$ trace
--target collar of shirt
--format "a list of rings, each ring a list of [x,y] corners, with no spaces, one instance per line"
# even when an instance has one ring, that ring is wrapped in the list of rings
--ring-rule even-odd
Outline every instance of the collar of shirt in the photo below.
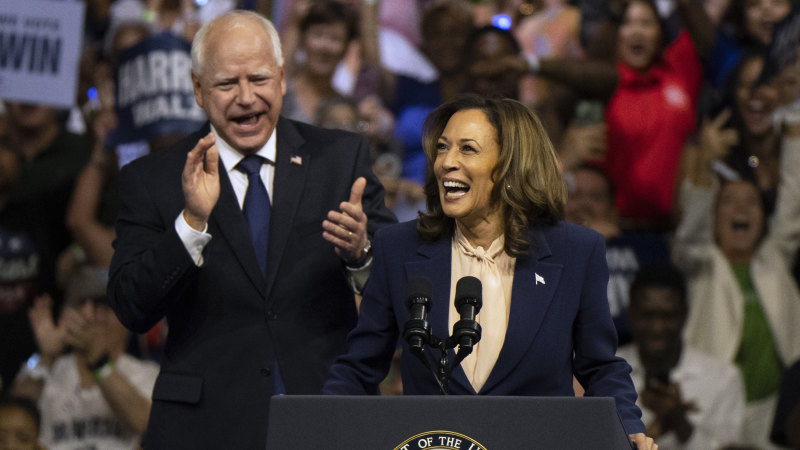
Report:
[[[220,158],[226,170],[232,186],[237,197],[240,207],[242,207],[248,184],[247,176],[243,173],[235,169],[236,165],[246,156],[236,150],[220,137],[212,124],[211,130],[214,134],[216,141],[216,145],[219,152]],[[266,143],[256,154],[265,159],[268,163],[263,164],[261,168],[261,178],[268,192],[271,203],[273,196],[273,184],[275,168],[276,154],[276,130],[274,130]]]

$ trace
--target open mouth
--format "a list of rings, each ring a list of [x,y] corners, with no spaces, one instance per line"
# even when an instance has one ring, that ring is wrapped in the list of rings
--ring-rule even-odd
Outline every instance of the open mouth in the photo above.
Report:
[[[750,222],[745,220],[733,220],[731,224],[733,230],[736,231],[748,231],[750,227]]]
[[[756,98],[752,98],[746,102],[741,109],[741,115],[745,122],[745,124],[751,132],[763,131],[764,126],[771,124],[771,118],[773,110],[765,101]]]
[[[632,55],[639,57],[646,55],[647,49],[646,45],[642,43],[633,43],[629,45],[629,50]]]
[[[456,199],[464,196],[470,190],[470,186],[468,184],[458,181],[444,181],[443,185],[445,193],[445,198],[452,199]]]
[[[258,112],[231,118],[231,122],[232,121],[241,126],[251,126],[257,124],[260,118],[264,113],[262,112]]]

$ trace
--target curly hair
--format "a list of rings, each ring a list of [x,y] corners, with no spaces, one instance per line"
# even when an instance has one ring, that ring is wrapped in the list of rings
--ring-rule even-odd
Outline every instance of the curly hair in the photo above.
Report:
[[[499,150],[498,162],[492,173],[493,188],[489,201],[501,203],[506,253],[514,257],[528,252],[530,246],[528,231],[531,226],[552,224],[563,218],[566,195],[566,188],[558,168],[555,151],[538,117],[526,107],[515,100],[487,98],[470,94],[460,96],[440,106],[429,115],[423,127],[423,146],[426,154],[428,166],[425,185],[427,213],[420,213],[417,228],[421,238],[429,243],[453,234],[455,224],[454,219],[446,216],[441,205],[439,194],[440,187],[432,168],[437,154],[436,148],[438,140],[449,120],[456,112],[475,109],[482,111],[496,131]]]

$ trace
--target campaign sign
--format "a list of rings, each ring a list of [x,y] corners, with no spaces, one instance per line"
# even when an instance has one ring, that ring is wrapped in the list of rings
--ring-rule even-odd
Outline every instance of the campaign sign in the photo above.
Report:
[[[165,32],[151,37],[120,53],[119,62],[115,75],[116,81],[116,109],[119,125],[110,138],[109,144],[118,144],[152,138],[168,134],[193,132],[205,122],[205,112],[196,104],[190,74],[191,66],[190,43],[170,33]]]
[[[0,98],[13,101],[49,105],[68,108],[75,104],[78,71],[83,33],[84,2],[36,0],[3,0],[0,10]]]

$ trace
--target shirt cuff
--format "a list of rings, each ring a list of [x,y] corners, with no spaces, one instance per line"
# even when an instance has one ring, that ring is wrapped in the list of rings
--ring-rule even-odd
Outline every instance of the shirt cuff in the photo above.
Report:
[[[369,277],[373,257],[370,255],[364,263],[364,264],[359,267],[354,268],[346,265],[344,265],[348,282],[354,293],[358,295],[362,294],[366,283]]]
[[[175,229],[183,244],[196,266],[201,267],[204,262],[202,251],[213,236],[207,233],[208,227],[207,223],[202,231],[195,230],[186,222],[182,210],[175,222]]]

